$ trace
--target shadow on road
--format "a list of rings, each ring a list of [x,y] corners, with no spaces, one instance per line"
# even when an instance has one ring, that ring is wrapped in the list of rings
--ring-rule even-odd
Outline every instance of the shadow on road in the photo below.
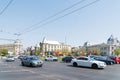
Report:
[[[69,67],[80,68],[91,69],[92,69],[94,68],[89,67],[79,66],[75,67],[71,65],[66,65]],[[98,69],[94,69],[95,70],[104,70],[100,68],[96,68]]]

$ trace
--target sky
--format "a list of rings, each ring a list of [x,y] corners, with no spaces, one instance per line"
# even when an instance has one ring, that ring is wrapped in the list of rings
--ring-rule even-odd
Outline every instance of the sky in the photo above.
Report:
[[[120,39],[120,0],[99,0],[95,3],[86,7],[82,8],[84,6],[92,2],[97,1],[95,0],[13,0],[10,5],[6,8],[2,14],[0,14],[0,38],[7,39],[21,39],[23,44],[24,48],[28,47],[33,46],[42,42],[43,38],[46,37],[46,40],[51,40],[61,42],[65,42],[65,43],[74,47],[81,46],[87,41],[91,43],[92,44],[106,43],[107,39],[112,35],[116,38],[117,37],[119,41]],[[0,0],[0,13],[2,12],[5,7],[11,0]],[[81,1],[82,2],[69,9],[63,12],[61,12],[74,4],[75,4],[77,3]],[[11,43],[11,41],[4,40],[0,40],[0,44],[7,43]],[[47,18],[54,15],[59,12],[60,12],[60,14],[48,19]],[[16,33],[18,34],[22,34],[19,36],[15,35]],[[44,21],[42,21],[46,19],[48,20]],[[83,9],[78,9],[81,8]],[[70,15],[65,15],[68,14]]]

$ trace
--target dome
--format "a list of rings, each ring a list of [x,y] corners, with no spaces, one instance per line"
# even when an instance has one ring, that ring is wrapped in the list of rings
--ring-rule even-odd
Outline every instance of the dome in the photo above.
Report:
[[[116,45],[120,43],[118,39],[113,37],[113,35],[112,35],[108,38],[107,43],[108,44],[112,45],[110,44],[115,45]]]
[[[88,41],[84,43],[85,48],[86,46],[90,46],[90,43]]]
[[[108,39],[107,41],[109,42],[109,41],[113,42],[114,40],[113,35],[111,35]]]

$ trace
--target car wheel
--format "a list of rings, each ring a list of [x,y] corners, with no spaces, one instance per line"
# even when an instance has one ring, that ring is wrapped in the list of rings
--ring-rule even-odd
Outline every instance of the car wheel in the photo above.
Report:
[[[66,63],[68,63],[68,60],[66,60]]]
[[[92,68],[94,69],[97,69],[98,67],[98,65],[96,64],[92,64]]]
[[[75,67],[77,67],[78,66],[76,62],[74,62],[73,65]]]
[[[25,63],[21,62],[22,66],[24,66],[24,64]]]
[[[34,64],[30,63],[30,67],[33,67],[33,65]]]
[[[114,63],[111,62],[108,64],[112,65]]]
[[[40,67],[44,66],[42,65],[38,66]]]

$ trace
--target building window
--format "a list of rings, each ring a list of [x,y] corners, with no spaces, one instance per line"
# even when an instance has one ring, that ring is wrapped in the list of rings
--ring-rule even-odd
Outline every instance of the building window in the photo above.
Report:
[[[104,50],[107,50],[107,47],[104,47]]]
[[[115,47],[112,47],[112,51],[114,48]]]
[[[102,50],[103,50],[103,48],[99,48]]]

